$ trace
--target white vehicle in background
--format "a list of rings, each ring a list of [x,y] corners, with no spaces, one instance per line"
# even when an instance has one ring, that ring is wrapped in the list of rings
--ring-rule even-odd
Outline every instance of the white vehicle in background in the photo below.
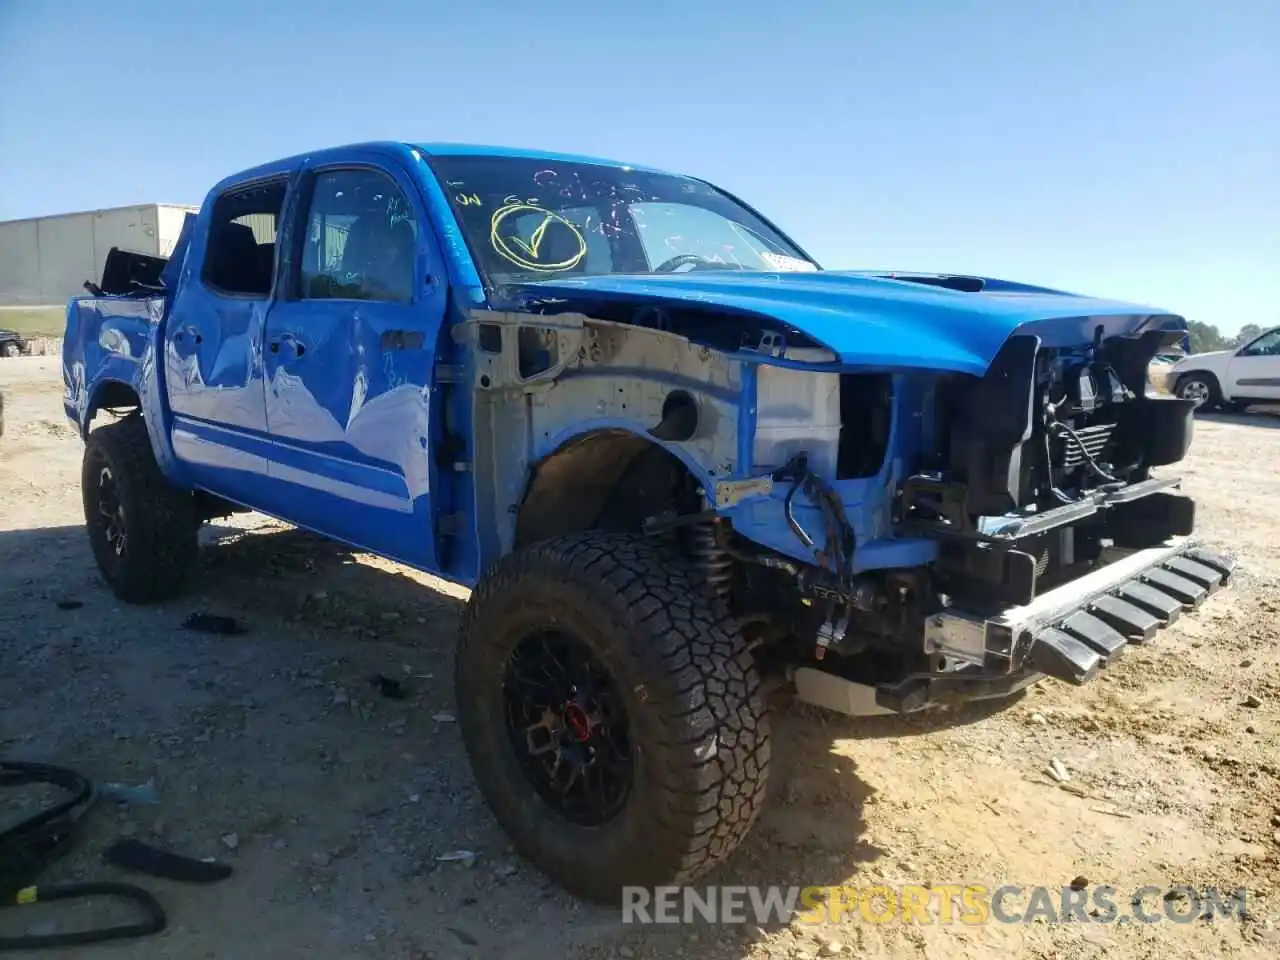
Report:
[[[1218,409],[1241,410],[1253,403],[1280,403],[1280,326],[1267,331],[1241,346],[1229,350],[1208,352],[1187,356],[1175,364],[1171,372],[1175,392],[1178,397],[1195,401],[1197,409]]]

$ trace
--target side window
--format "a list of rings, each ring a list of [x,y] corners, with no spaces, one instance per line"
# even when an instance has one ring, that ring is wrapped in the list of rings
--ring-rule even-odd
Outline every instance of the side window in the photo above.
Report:
[[[308,211],[297,287],[299,299],[362,299],[405,303],[413,300],[415,251],[418,226],[413,208],[398,186],[387,175],[371,170],[340,170],[318,173]]]
[[[273,285],[277,231],[287,188],[287,181],[281,180],[230,191],[216,199],[213,209],[202,277],[206,285],[229,295],[260,298],[268,297]]]
[[[1264,334],[1249,344],[1241,353],[1245,356],[1280,356],[1280,328]]]

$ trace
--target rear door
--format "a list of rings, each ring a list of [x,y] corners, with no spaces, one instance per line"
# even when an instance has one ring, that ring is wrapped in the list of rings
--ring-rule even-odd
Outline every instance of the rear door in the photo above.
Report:
[[[264,357],[267,426],[272,440],[270,475],[287,500],[289,520],[420,567],[434,567],[433,471],[429,454],[433,410],[430,402],[436,344],[445,311],[444,269],[416,184],[398,165],[381,157],[357,155],[342,164],[306,168],[290,216],[293,235],[282,291],[267,316]]]
[[[193,483],[253,507],[271,509],[267,480],[268,443],[261,357],[263,327],[275,286],[276,240],[289,183],[288,173],[230,187],[217,197],[190,229],[188,250],[164,332],[165,385],[172,416],[173,451]]]
[[[1280,327],[1261,335],[1240,349],[1229,363],[1227,391],[1234,398],[1265,399],[1280,399]]]

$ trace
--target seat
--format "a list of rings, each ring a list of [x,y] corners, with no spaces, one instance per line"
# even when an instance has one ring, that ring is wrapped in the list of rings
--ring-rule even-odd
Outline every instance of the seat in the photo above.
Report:
[[[558,220],[553,220],[546,227],[539,244],[536,257],[528,250],[529,232],[537,227],[542,218],[535,214],[528,214],[519,225],[510,217],[503,231],[503,238],[509,250],[520,252],[521,258],[532,264],[552,265],[569,262],[578,256],[585,241],[580,235],[576,227],[568,227]],[[552,270],[547,267],[533,267],[539,272],[554,273],[558,275],[585,272],[585,253],[571,266],[560,269]],[[510,269],[504,261],[502,269]]]
[[[390,225],[384,213],[363,214],[350,225],[342,257],[342,272],[347,283],[357,282],[364,296],[371,299],[405,302],[412,299],[414,268],[414,232],[410,222],[402,220]]]
[[[262,272],[259,248],[250,226],[233,222],[227,222],[215,228],[210,237],[210,244],[208,278],[213,285],[228,292],[259,294],[265,297],[270,291],[270,271]]]
[[[266,242],[257,245],[255,269],[257,281],[265,292],[269,292],[273,286],[276,246],[275,242]]]
[[[560,274],[585,272],[586,255],[582,252],[585,241],[575,228],[566,227],[563,223],[553,220],[544,234],[538,260],[545,264],[552,265],[567,262],[578,256],[577,261],[570,266],[553,272]]]

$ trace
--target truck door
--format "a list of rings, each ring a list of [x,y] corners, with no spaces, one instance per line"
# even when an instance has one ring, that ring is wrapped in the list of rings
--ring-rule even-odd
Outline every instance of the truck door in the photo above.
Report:
[[[1267,399],[1280,399],[1280,327],[1261,335],[1240,349],[1230,361],[1226,388],[1232,398]]]
[[[264,358],[267,426],[272,440],[270,472],[276,495],[285,499],[280,516],[323,533],[420,567],[434,567],[433,473],[429,453],[433,409],[430,403],[436,341],[445,310],[444,269],[418,189],[404,172],[381,160],[306,170],[291,216],[295,260],[286,267],[285,288],[267,315]]]
[[[263,324],[274,289],[277,232],[290,178],[284,174],[232,187],[215,198],[190,231],[190,244],[164,333],[165,384],[172,417],[173,452],[193,483],[256,508],[266,509],[268,449],[261,354]]]

